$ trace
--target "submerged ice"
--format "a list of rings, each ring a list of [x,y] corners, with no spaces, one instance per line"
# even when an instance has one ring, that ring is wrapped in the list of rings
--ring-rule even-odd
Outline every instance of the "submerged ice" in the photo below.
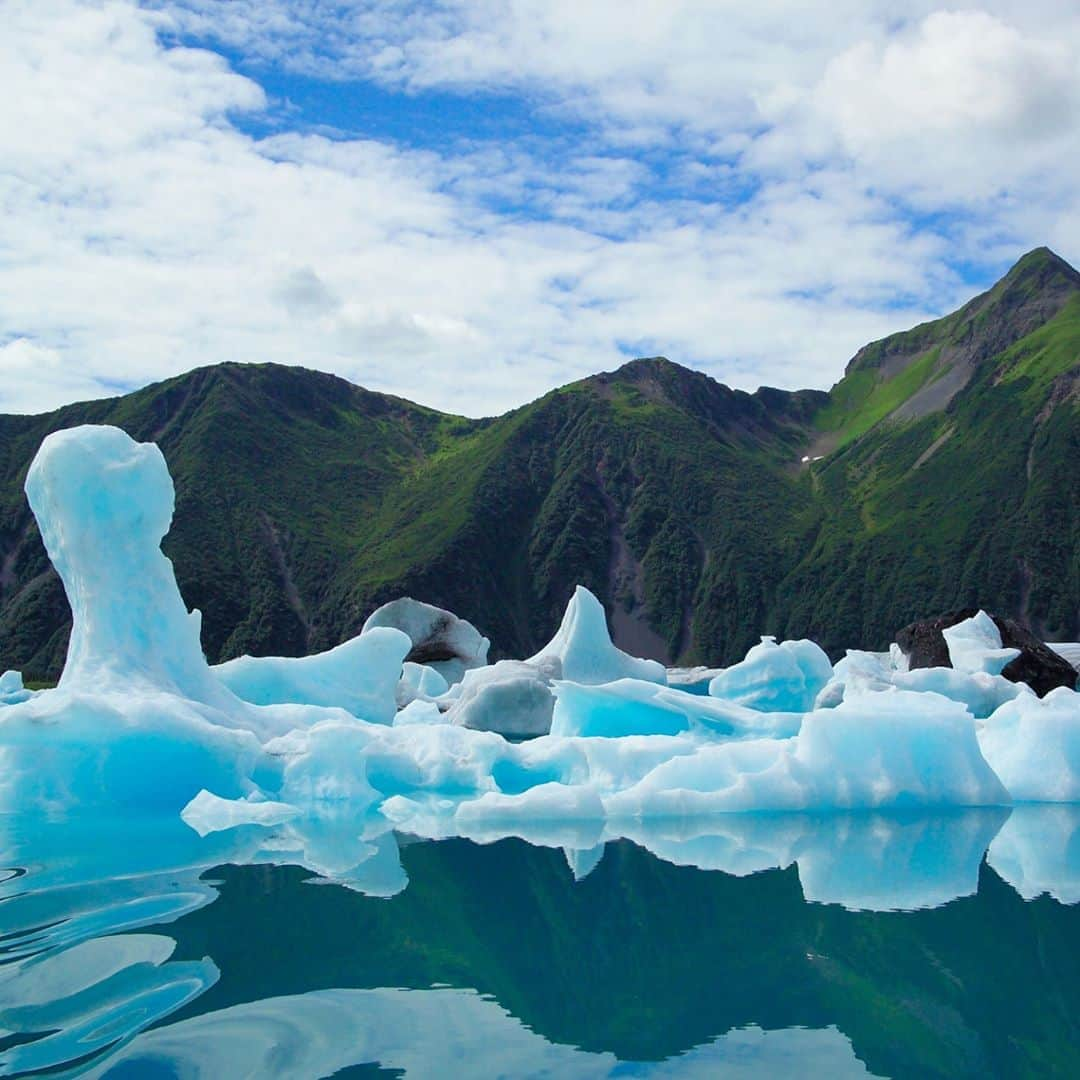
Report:
[[[659,663],[630,656],[613,645],[600,601],[579,586],[551,643],[530,658],[487,663],[488,642],[469,622],[410,599],[381,608],[358,636],[324,653],[303,658],[238,658],[210,668],[199,644],[199,613],[187,611],[160,543],[171,522],[174,489],[158,447],[135,442],[116,428],[80,426],[46,438],[26,478],[27,495],[72,608],[73,624],[67,663],[58,688],[30,695],[12,672],[0,678],[0,810],[98,805],[185,808],[185,820],[201,832],[302,820],[329,844],[342,813],[375,815],[385,823],[429,836],[591,824],[572,844],[579,867],[589,865],[603,825],[631,832],[635,823],[755,811],[916,810],[1004,805],[1017,800],[1080,801],[1080,694],[1064,688],[1042,698],[1000,674],[1013,655],[983,613],[945,632],[953,668],[907,671],[902,655],[853,651],[834,665],[814,642],[762,639],[741,662],[722,670],[667,673]]]

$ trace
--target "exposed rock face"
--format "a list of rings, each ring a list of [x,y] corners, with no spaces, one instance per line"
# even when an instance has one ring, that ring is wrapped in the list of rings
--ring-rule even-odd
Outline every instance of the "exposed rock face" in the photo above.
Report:
[[[1069,663],[1040,640],[1025,627],[1012,619],[990,615],[1001,634],[1003,647],[1019,649],[1021,654],[1002,669],[1002,674],[1011,681],[1027,683],[1040,697],[1062,685],[1074,690],[1077,685],[1077,672]],[[978,609],[966,608],[909,624],[896,633],[896,641],[907,658],[910,668],[952,667],[949,651],[942,631],[976,615]]]
[[[485,666],[490,642],[472,624],[448,611],[407,597],[384,604],[365,621],[362,633],[376,627],[392,627],[406,633],[413,643],[405,661],[432,666],[451,684],[459,682],[465,671]]]

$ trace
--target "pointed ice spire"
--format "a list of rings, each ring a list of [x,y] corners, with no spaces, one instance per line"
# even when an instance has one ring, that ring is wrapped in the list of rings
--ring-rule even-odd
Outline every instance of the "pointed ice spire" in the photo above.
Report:
[[[611,641],[603,605],[586,587],[578,585],[567,607],[559,629],[546,647],[527,662],[536,664],[556,658],[560,661],[562,679],[592,685],[628,678],[657,683],[666,683],[666,669],[658,661],[636,658],[618,649]]]

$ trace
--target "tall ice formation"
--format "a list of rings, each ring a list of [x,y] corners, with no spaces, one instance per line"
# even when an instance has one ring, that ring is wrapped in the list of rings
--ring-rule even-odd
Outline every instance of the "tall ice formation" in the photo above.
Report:
[[[752,811],[885,810],[1005,804],[1011,799],[1080,801],[1080,694],[1063,687],[1043,699],[998,674],[1009,656],[984,615],[950,628],[949,645],[955,668],[909,671],[892,655],[853,652],[834,666],[813,642],[763,640],[742,662],[713,676],[708,696],[669,686],[662,665],[628,655],[612,644],[601,602],[579,586],[551,643],[529,660],[485,664],[487,639],[453,616],[410,600],[382,613],[357,639],[306,658],[241,658],[211,670],[201,652],[198,613],[188,613],[160,544],[171,522],[174,490],[161,452],[114,428],[79,427],[48,436],[32,465],[25,486],[48,552],[62,579],[74,617],[67,662],[59,688],[23,699],[14,674],[0,679],[7,703],[0,711],[0,810],[105,805],[183,807],[202,830],[224,824],[314,821],[309,836],[337,835],[345,808],[415,832],[496,834],[541,823],[593,822],[570,846],[592,848],[602,820],[625,831],[645,820]],[[423,664],[454,661],[457,685]],[[537,737],[514,743],[504,733]]]

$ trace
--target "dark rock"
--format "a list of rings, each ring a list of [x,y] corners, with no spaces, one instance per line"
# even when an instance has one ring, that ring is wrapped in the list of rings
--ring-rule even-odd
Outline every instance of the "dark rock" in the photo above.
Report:
[[[1064,659],[1046,645],[1029,630],[1015,620],[990,614],[1000,633],[1004,647],[1020,649],[1021,654],[1007,665],[1002,673],[1009,681],[1026,683],[1041,697],[1061,685],[1075,690],[1077,683],[1077,671]],[[907,658],[911,669],[931,667],[952,667],[948,650],[942,631],[977,614],[976,608],[966,608],[929,619],[915,621],[897,632],[895,640]]]

